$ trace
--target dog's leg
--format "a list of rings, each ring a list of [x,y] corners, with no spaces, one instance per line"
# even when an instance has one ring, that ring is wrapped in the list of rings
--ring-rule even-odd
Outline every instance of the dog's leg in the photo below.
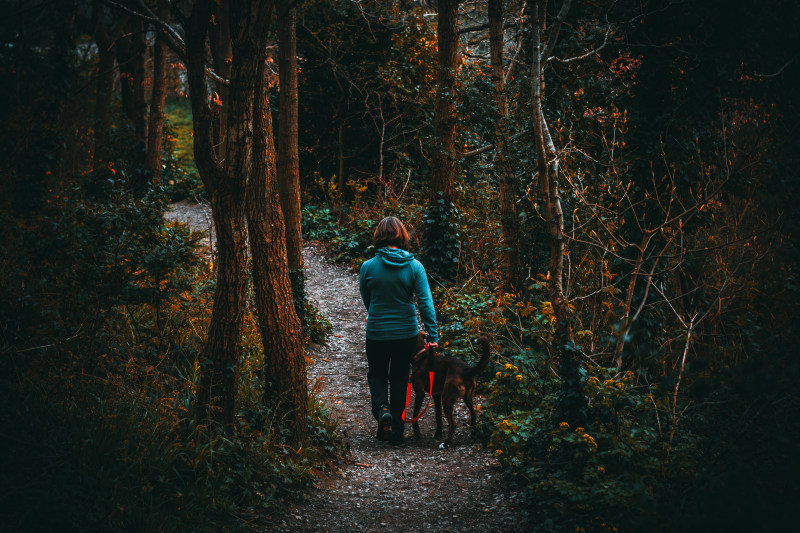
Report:
[[[468,409],[470,413],[470,420],[469,424],[473,429],[476,424],[476,412],[473,403],[473,397],[475,389],[475,385],[473,381],[472,385],[467,387],[467,390],[464,396],[464,402]]]
[[[442,420],[442,397],[441,393],[435,393],[433,396],[435,406],[436,422],[436,430],[434,436],[435,439],[440,439],[442,436],[443,421]]]
[[[449,426],[448,435],[443,444],[444,447],[449,447],[451,443],[454,434],[455,426],[454,414],[453,414],[455,402],[458,398],[452,398],[452,402],[450,397],[447,397],[443,403],[444,414],[447,419]]]
[[[414,410],[413,418],[416,418],[419,413],[421,409],[422,403],[425,397],[426,392],[424,387],[418,387],[416,382],[414,387],[415,391],[415,395]],[[412,423],[415,439],[420,440],[421,438],[421,434],[418,421]]]

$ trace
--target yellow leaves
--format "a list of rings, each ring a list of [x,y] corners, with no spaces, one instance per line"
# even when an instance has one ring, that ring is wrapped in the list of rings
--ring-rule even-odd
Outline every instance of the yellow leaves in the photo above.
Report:
[[[522,308],[519,312],[520,316],[524,317],[528,317],[532,315],[535,311],[536,310],[534,306],[529,302],[525,302],[524,304],[524,308]],[[519,305],[523,305],[521,302]]]

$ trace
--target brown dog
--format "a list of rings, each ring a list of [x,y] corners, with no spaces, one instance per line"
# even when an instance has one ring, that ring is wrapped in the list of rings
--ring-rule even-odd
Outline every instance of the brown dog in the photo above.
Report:
[[[490,357],[490,349],[488,339],[482,336],[475,340],[482,348],[481,360],[474,367],[460,359],[435,354],[433,348],[420,352],[413,358],[411,379],[415,394],[414,417],[418,414],[425,396],[430,389],[429,372],[434,371],[432,393],[436,412],[436,431],[434,437],[439,440],[442,436],[442,410],[447,418],[449,426],[448,435],[441,447],[449,447],[453,437],[455,426],[453,410],[458,399],[462,398],[470,413],[470,426],[475,426],[476,414],[473,404],[473,397],[475,389],[475,377],[487,367]],[[418,422],[413,423],[414,434],[417,439],[421,438]],[[420,340],[424,346],[424,334],[421,332]]]

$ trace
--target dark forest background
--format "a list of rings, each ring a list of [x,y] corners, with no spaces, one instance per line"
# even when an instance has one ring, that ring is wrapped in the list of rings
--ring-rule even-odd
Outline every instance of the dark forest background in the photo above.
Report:
[[[276,513],[344,455],[344,444],[327,406],[306,388],[301,342],[323,342],[330,325],[304,298],[302,260],[291,263],[301,239],[325,243],[331,258],[356,267],[373,253],[371,232],[382,216],[398,215],[412,231],[412,249],[430,272],[444,348],[465,359],[473,358],[468,339],[488,334],[495,354],[480,391],[486,398],[476,435],[501,461],[527,496],[524,520],[542,531],[772,531],[791,525],[799,478],[798,243],[800,32],[800,4],[792,0],[594,0],[585,2],[312,0],[300,1],[1,1],[0,42],[0,385],[2,524],[12,531],[240,529],[252,515]],[[210,202],[217,226],[231,230],[210,253],[202,251],[208,239],[162,217],[171,202]],[[260,241],[260,213],[281,230]],[[260,242],[282,243],[283,249],[258,248]],[[294,93],[298,115],[288,114]]]

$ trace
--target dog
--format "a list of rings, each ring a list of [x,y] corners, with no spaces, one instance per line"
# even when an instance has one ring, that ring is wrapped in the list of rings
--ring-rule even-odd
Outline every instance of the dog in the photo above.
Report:
[[[456,402],[462,398],[470,413],[470,426],[474,427],[476,420],[476,412],[473,405],[473,397],[476,385],[475,377],[487,367],[490,359],[490,346],[487,338],[482,336],[475,340],[482,347],[482,357],[475,367],[458,358],[435,354],[434,349],[421,350],[412,360],[412,369],[411,380],[415,393],[414,418],[418,414],[425,396],[430,389],[429,374],[433,370],[433,381],[432,394],[435,406],[436,418],[436,430],[434,438],[441,439],[443,426],[442,411],[446,417],[449,425],[448,436],[440,446],[445,448],[450,446],[455,428],[453,412]],[[418,422],[413,422],[413,429],[416,440],[422,439]],[[420,344],[424,347],[426,335],[420,332]]]

